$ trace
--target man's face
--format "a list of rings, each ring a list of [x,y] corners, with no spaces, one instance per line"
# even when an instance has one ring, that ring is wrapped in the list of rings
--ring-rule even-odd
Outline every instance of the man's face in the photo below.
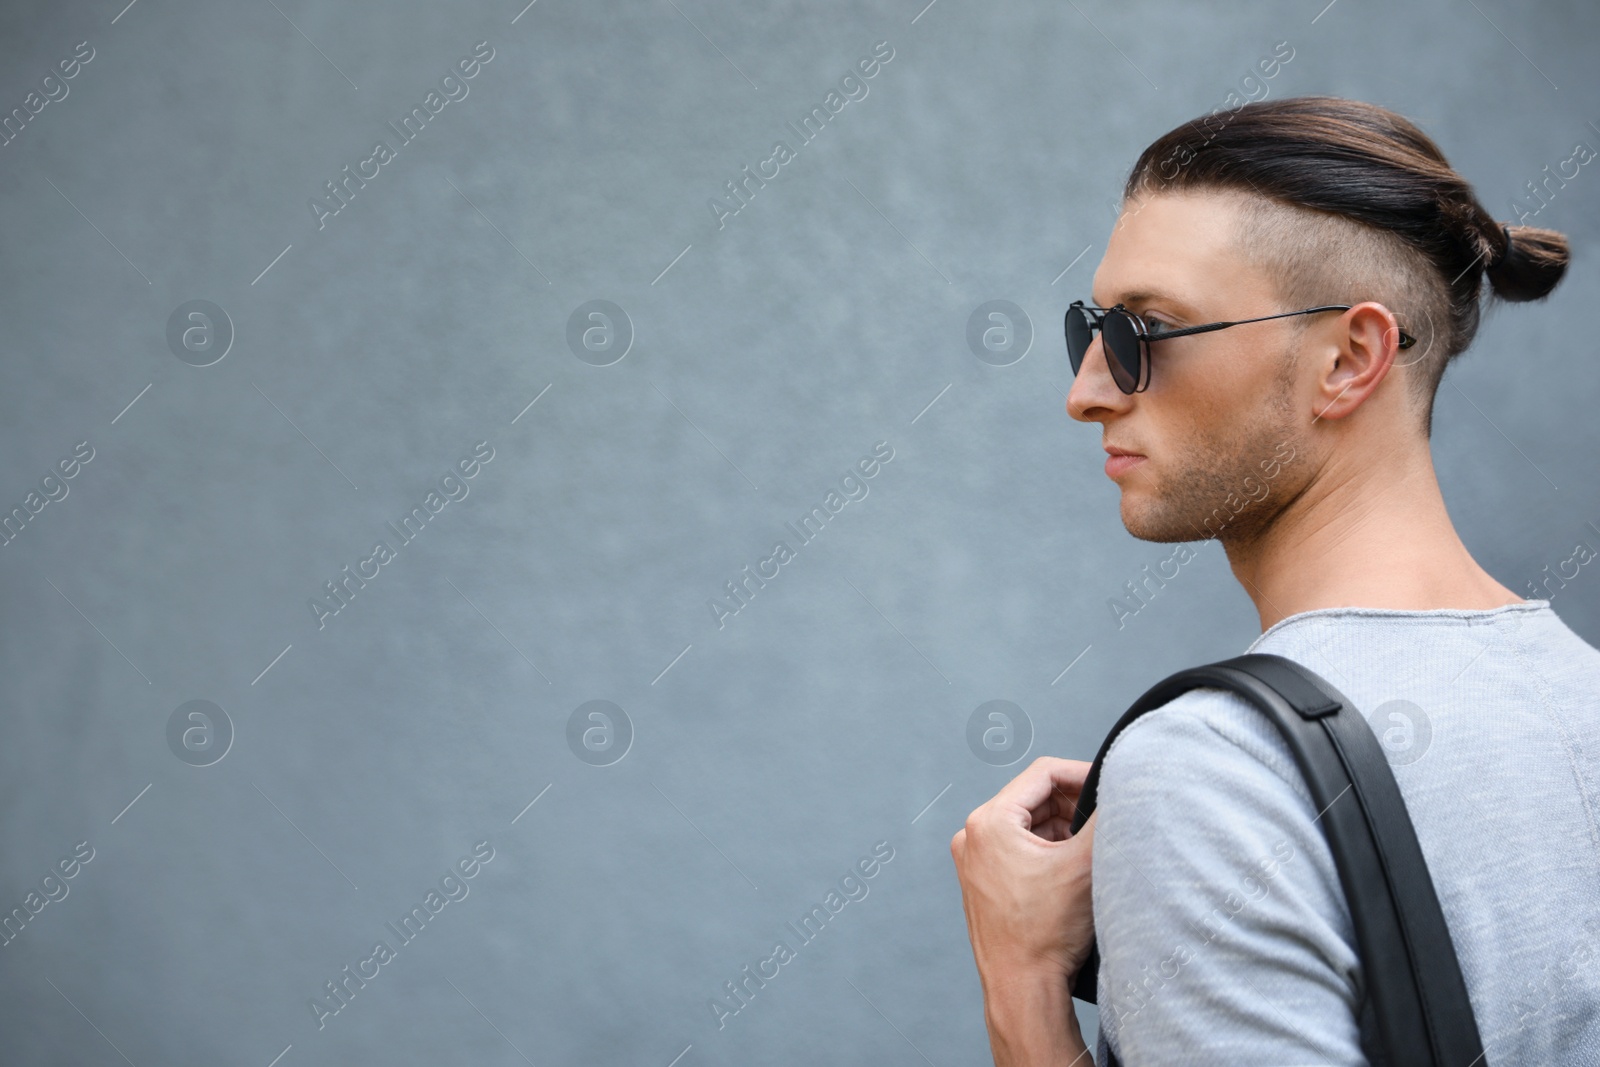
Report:
[[[1066,400],[1071,417],[1103,425],[1103,445],[1142,455],[1135,462],[1109,460],[1109,473],[1122,489],[1121,518],[1134,537],[1157,542],[1184,542],[1221,535],[1225,541],[1258,533],[1306,483],[1310,474],[1302,407],[1296,400],[1294,348],[1299,335],[1292,319],[1242,325],[1225,330],[1150,343],[1149,388],[1131,395],[1121,393],[1110,376],[1098,333]],[[1131,312],[1175,328],[1287,312],[1265,272],[1249,263],[1235,246],[1238,200],[1219,194],[1156,194],[1128,202],[1093,280],[1092,304],[1107,308],[1123,302]]]

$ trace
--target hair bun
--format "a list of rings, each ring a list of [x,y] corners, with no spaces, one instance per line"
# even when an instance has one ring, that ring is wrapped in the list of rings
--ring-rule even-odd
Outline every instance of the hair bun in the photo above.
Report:
[[[1506,301],[1521,302],[1543,299],[1553,290],[1563,277],[1570,258],[1568,241],[1564,235],[1556,231],[1531,227],[1502,224],[1503,242],[1485,270],[1494,295]]]
[[[1485,270],[1493,269],[1499,265],[1510,253],[1513,240],[1508,223],[1503,223],[1499,226],[1504,236],[1504,242],[1500,248],[1495,251],[1485,266]]]

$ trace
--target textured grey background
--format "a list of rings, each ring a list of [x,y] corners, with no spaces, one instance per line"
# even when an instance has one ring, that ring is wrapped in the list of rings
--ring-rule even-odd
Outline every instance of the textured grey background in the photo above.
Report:
[[[1294,47],[1270,94],[1332,92],[1384,103],[1418,120],[1498,213],[1581,140],[1600,146],[1593,4],[1463,2],[1078,5],[578,3],[320,4],[303,1],[10,3],[0,15],[0,109],[13,109],[83,40],[95,56],[0,153],[0,502],[9,510],[82,440],[96,455],[1,553],[0,908],[11,910],[81,840],[95,856],[0,953],[0,1025],[7,1064],[621,1063],[972,1063],[989,1055],[948,842],[964,816],[1021,768],[986,765],[966,747],[967,718],[987,700],[1014,700],[1034,723],[1030,752],[1085,757],[1131,697],[1170,669],[1239,652],[1258,630],[1214,543],[1119,633],[1106,600],[1169,550],[1123,532],[1095,430],[1067,418],[1060,312],[1087,289],[1125,172],[1145,142],[1223,101],[1278,40]],[[1576,243],[1573,271],[1549,304],[1500,311],[1442,387],[1434,444],[1447,500],[1470,549],[1515,590],[1600,535],[1593,318],[1597,176],[1589,166],[1539,214]],[[880,839],[896,854],[853,902],[720,1032],[707,1004]],[[496,452],[469,488],[320,631],[307,604],[482,439]],[[706,203],[777,140],[880,40],[895,50],[868,88],[720,231]],[[308,1003],[482,839],[496,858],[321,1031]],[[485,39],[495,58],[320,232],[307,203],[449,71]],[[895,458],[721,630],[706,604],[881,440]],[[195,368],[168,350],[167,318],[195,298],[222,306],[237,335],[221,362]],[[596,698],[620,704],[637,734],[619,763],[586,766],[565,742],[569,715]],[[188,766],[167,747],[172,711],[197,698],[223,707],[237,735],[220,763]],[[995,367],[968,350],[967,317],[993,298],[1024,308],[1036,335],[1025,358]],[[597,368],[568,349],[568,317],[595,298],[623,307],[636,337],[620,362]],[[1600,641],[1600,575],[1586,568],[1553,602],[1580,635]]]

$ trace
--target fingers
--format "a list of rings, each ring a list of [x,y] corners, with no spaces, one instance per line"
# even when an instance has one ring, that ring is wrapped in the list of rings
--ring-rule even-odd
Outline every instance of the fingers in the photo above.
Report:
[[[1065,820],[1068,824],[1076,814],[1077,802],[1092,764],[1088,762],[1040,756],[1001,789],[993,798],[970,813],[966,824],[969,829],[977,822],[998,821],[1036,831],[1055,820]],[[952,854],[959,860],[959,844],[952,839]],[[1046,839],[1060,840],[1071,834]]]
[[[996,795],[1031,809],[1037,807],[1053,794],[1059,792],[1075,803],[1092,765],[1090,762],[1040,756]]]
[[[1006,825],[1026,831],[1045,841],[1060,842],[1073,837],[1071,824],[1076,814],[1077,803],[1092,763],[1051,757],[1039,757],[988,801],[970,813],[963,828],[952,837],[950,846],[952,857],[959,871],[962,865],[968,831],[986,825]]]
[[[1064,841],[1074,836],[1071,831],[1071,819],[1057,816],[1040,822],[1035,822],[1031,828],[1033,833],[1044,840],[1052,842]]]
[[[1094,812],[1092,813],[1082,829],[1074,832],[1071,826],[1075,816],[1071,810],[1057,813],[1035,821],[1029,827],[1034,834],[1045,840],[1055,842],[1075,838],[1081,838],[1085,845],[1092,845]]]
[[[1063,819],[1069,822],[1076,816],[1078,795],[1068,795],[1058,784],[1039,805],[1030,810],[1030,826],[1036,830],[1041,824],[1056,819]]]
[[[1065,829],[1065,838],[1071,839],[1074,843],[1074,848],[1080,850],[1082,854],[1092,855],[1094,848],[1095,813],[1091,813],[1084,826],[1075,832],[1071,831],[1070,822]]]

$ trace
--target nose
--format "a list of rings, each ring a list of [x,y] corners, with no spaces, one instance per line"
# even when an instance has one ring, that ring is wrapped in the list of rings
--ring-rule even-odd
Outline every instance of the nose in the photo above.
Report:
[[[1111,376],[1100,333],[1096,332],[1067,397],[1066,408],[1069,415],[1076,420],[1086,422],[1102,422],[1115,415],[1127,411],[1133,398],[1119,389]]]

